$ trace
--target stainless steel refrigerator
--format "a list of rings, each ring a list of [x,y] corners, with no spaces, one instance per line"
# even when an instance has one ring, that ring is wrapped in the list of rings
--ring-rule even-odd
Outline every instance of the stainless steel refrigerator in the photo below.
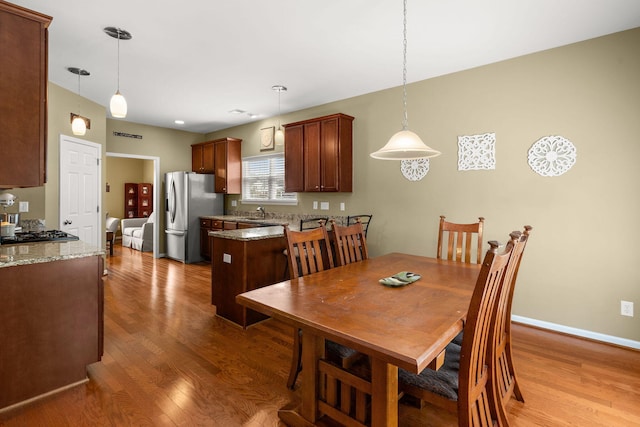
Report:
[[[166,256],[173,259],[188,263],[198,262],[203,260],[200,254],[200,225],[199,220],[200,216],[220,215],[224,214],[224,201],[223,194],[215,194],[214,189],[214,175],[180,171],[165,173],[166,241]]]

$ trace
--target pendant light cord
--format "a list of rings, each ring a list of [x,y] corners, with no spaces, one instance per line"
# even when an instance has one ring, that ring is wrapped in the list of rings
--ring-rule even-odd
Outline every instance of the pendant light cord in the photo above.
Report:
[[[408,128],[407,98],[406,84],[407,68],[407,4],[407,0],[404,0],[403,21],[403,99],[404,117],[402,125],[402,130],[407,130]]]
[[[118,36],[117,41],[118,39],[117,48],[117,91],[119,94],[119,79],[120,59],[120,30],[118,27],[117,32]]]

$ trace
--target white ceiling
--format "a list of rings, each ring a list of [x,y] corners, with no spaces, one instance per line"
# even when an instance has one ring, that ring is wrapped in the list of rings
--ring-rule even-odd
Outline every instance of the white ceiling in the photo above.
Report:
[[[402,81],[402,0],[374,0],[156,0],[152,1],[128,0],[94,1],[80,0],[12,0],[17,4],[53,16],[50,28],[49,59],[49,80],[73,92],[78,92],[78,77],[67,71],[67,67],[81,67],[92,74],[82,78],[80,90],[82,96],[107,107],[117,85],[117,40],[106,35],[102,28],[112,26],[130,31],[133,40],[120,42],[120,90],[128,101],[127,121],[205,133],[275,116],[278,112],[278,95],[270,87],[281,83],[289,88],[281,97],[281,108],[284,113],[401,85]],[[584,40],[640,26],[640,0],[408,0],[408,82],[417,81]],[[253,119],[247,114],[230,114],[235,108],[259,115]],[[174,125],[175,119],[185,120],[185,125]]]

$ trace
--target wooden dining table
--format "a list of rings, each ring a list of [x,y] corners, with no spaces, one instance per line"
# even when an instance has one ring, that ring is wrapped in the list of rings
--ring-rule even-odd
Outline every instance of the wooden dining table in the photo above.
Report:
[[[243,293],[235,297],[238,303],[302,330],[302,343],[301,404],[285,407],[279,411],[279,417],[288,425],[314,425],[321,417],[326,416],[348,425],[396,426],[398,422],[398,367],[414,373],[419,373],[442,355],[447,344],[462,330],[470,300],[481,266],[401,253],[391,253]],[[370,363],[370,377],[364,378],[352,375],[336,366],[329,366],[325,360],[325,340],[331,340],[367,355]],[[406,286],[392,287],[382,285],[379,280],[403,271],[408,271],[421,275],[420,279]],[[345,386],[356,386],[355,401],[362,400],[367,413],[361,408],[355,410],[358,421],[353,421],[353,395],[346,391]],[[331,387],[336,376],[342,386],[342,398],[339,388]],[[341,401],[346,407],[335,408]],[[362,399],[362,392],[369,396]]]

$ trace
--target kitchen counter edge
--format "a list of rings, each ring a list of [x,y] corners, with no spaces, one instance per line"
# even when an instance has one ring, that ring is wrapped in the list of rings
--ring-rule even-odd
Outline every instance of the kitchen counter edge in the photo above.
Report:
[[[42,242],[27,243],[6,245],[0,245],[0,268],[32,264],[49,262],[79,258],[94,256],[102,256],[105,254],[104,250],[99,249],[94,246],[78,240],[79,241],[64,241]]]

